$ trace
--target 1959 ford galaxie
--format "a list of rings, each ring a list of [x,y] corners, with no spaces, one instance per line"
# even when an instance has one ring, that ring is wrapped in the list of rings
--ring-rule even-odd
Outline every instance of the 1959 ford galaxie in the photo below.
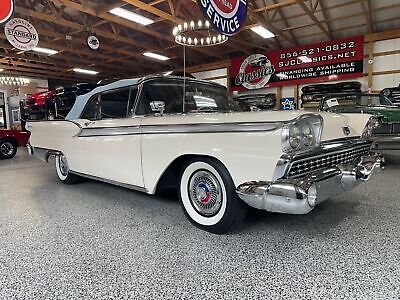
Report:
[[[153,194],[159,189],[167,187],[177,187],[185,215],[194,225],[211,232],[224,233],[244,217],[247,206],[267,211],[292,214],[306,214],[320,203],[337,194],[352,189],[359,183],[368,180],[375,169],[383,168],[383,158],[379,155],[370,153],[371,144],[369,138],[376,123],[375,118],[368,115],[351,115],[327,113],[312,114],[301,112],[235,112],[229,103],[226,89],[218,84],[188,79],[173,77],[145,77],[147,78],[123,80],[97,88],[85,95],[79,97],[65,121],[30,121],[26,127],[32,132],[28,152],[46,161],[54,155],[57,174],[60,180],[67,184],[75,183],[83,176]]]

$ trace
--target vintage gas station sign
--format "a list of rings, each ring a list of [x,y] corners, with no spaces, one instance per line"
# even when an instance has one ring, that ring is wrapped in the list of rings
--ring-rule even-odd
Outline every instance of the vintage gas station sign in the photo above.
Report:
[[[6,23],[12,16],[14,11],[14,0],[0,0],[0,24]]]
[[[232,59],[231,64],[231,84],[232,90],[238,91],[248,89],[257,89],[267,87],[302,84],[362,77],[363,73],[364,45],[364,36],[349,38],[325,42],[288,49],[281,49],[261,54],[256,54],[245,57],[237,57]]]
[[[213,28],[214,28],[219,32],[228,36],[232,36],[236,34],[239,30],[241,26],[245,23],[247,12],[247,0],[200,0],[198,2],[200,8],[204,15],[209,21]]]

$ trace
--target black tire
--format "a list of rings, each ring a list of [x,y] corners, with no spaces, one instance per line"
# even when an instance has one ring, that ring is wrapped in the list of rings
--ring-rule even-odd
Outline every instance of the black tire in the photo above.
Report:
[[[5,138],[0,140],[0,159],[9,159],[14,158],[17,152],[17,148],[18,146],[16,141],[12,139],[8,138]]]
[[[69,185],[78,183],[83,181],[82,177],[79,176],[71,173],[69,169],[67,161],[65,157],[66,156],[57,156],[55,159],[55,164],[57,176],[58,176],[59,180],[65,184]]]
[[[247,213],[247,205],[237,196],[235,186],[229,172],[221,162],[210,158],[199,158],[188,161],[182,169],[178,191],[182,208],[189,221],[197,227],[206,231],[217,234],[221,234],[229,232],[233,227],[238,225],[245,217]]]

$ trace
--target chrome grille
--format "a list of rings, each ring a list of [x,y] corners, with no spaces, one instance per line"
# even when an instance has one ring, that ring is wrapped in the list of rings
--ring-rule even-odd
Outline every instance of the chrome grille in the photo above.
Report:
[[[316,156],[295,161],[291,165],[288,172],[288,178],[299,177],[305,175],[324,168],[335,167],[340,164],[352,164],[356,159],[361,157],[361,156],[369,154],[371,146],[370,144],[364,145],[339,151],[323,154]]]

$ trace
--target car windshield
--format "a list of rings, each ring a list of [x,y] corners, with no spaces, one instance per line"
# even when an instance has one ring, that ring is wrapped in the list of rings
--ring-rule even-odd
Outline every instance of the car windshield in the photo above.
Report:
[[[347,95],[335,95],[329,96],[324,98],[322,107],[324,111],[334,107],[359,107],[386,106],[391,106],[393,105],[388,98],[383,95],[375,94],[363,94],[365,95],[357,94],[351,94]]]

